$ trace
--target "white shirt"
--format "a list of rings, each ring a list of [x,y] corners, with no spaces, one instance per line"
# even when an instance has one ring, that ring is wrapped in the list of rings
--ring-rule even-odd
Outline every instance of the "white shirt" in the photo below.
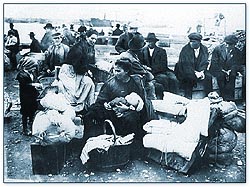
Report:
[[[149,49],[149,53],[152,58],[152,56],[154,51],[154,47],[153,49],[149,48],[147,49]]]
[[[197,58],[199,54],[200,46],[198,49],[194,49],[195,57]]]

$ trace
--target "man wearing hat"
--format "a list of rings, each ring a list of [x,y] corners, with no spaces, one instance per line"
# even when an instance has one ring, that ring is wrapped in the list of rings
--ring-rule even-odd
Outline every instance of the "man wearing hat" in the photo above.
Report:
[[[135,34],[141,34],[138,31],[138,25],[135,23],[133,22],[129,24],[129,28],[128,32],[125,32],[120,35],[115,46],[116,51],[120,54],[123,52],[127,51],[129,49],[128,42],[132,39]]]
[[[51,23],[47,23],[44,27],[45,31],[45,33],[40,43],[41,45],[42,51],[45,52],[49,47],[49,46],[53,44],[52,32],[54,29],[54,28]]]
[[[147,69],[143,66],[142,61],[142,50],[145,45],[144,38],[140,33],[135,33],[131,40],[128,42],[128,46],[129,48],[126,52],[122,52],[120,55],[120,58],[129,58],[132,64],[131,71],[132,74],[137,74],[142,75],[145,79],[145,85],[148,99],[156,99],[155,90],[155,88],[153,82],[154,75]]]
[[[179,60],[175,67],[175,73],[177,78],[180,82],[180,85],[184,90],[185,97],[192,99],[192,93],[193,87],[197,85],[198,82],[202,83],[204,87],[204,91],[206,95],[207,96],[212,90],[212,77],[207,70],[208,64],[208,50],[206,46],[205,46],[201,43],[202,37],[202,35],[196,32],[188,35],[189,41],[189,43],[184,46],[181,51],[179,56]]]
[[[53,43],[54,44],[50,46],[47,51],[48,51],[45,60],[44,65],[45,65],[44,69],[46,73],[50,75],[54,75],[54,72],[56,73],[60,73],[59,72],[55,72],[57,69],[56,67],[60,68],[65,61],[67,57],[69,51],[69,47],[66,45],[62,43],[62,35],[60,32],[56,32],[52,34]]]
[[[39,42],[35,37],[35,36],[34,32],[30,32],[29,34],[30,38],[32,41],[30,45],[30,52],[41,53],[41,47]]]
[[[210,69],[211,74],[217,78],[217,80],[219,88],[220,93],[224,100],[233,100],[234,98],[235,81],[237,73],[238,72],[240,71],[240,66],[243,62],[242,54],[240,50],[234,46],[238,43],[238,38],[234,35],[229,35],[224,38],[224,42],[215,48],[212,54],[211,64]]]
[[[17,45],[21,44],[20,43],[20,39],[18,31],[15,29],[14,28],[14,24],[11,22],[9,25],[10,29],[8,32],[8,34],[9,36],[9,32],[11,31],[15,32],[13,33],[14,35],[17,39]]]
[[[14,24],[12,23],[9,24],[10,30],[8,32],[7,40],[5,44],[7,49],[10,51],[9,56],[11,65],[11,69],[14,70],[16,70],[17,66],[17,63],[16,56],[19,51],[20,40],[18,31],[15,29],[14,28]]]
[[[147,43],[147,44],[142,50],[143,58],[142,62],[151,72],[154,76],[156,81],[155,88],[156,86],[156,93],[157,97],[162,98],[163,96],[163,91],[169,91],[167,92],[177,93],[178,87],[178,81],[173,71],[168,68],[168,63],[166,50],[157,46],[156,43],[160,39],[156,38],[155,33],[148,33],[147,37],[145,39]]]

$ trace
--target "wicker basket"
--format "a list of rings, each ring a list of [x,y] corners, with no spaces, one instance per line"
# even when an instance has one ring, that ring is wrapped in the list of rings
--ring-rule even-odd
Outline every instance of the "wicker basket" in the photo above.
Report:
[[[114,138],[114,143],[107,151],[100,149],[96,149],[92,150],[89,154],[90,159],[88,161],[89,166],[93,169],[102,170],[106,170],[104,171],[110,170],[114,170],[118,168],[121,168],[128,164],[130,160],[130,156],[131,142],[128,144],[120,145],[116,145],[116,141],[117,137],[115,129],[111,121],[109,120],[105,120],[104,127],[104,132],[106,135],[106,124],[109,124],[112,130],[112,131]]]

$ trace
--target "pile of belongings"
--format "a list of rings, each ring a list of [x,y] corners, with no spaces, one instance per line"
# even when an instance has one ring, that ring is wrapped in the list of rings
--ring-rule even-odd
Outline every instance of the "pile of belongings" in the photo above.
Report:
[[[191,158],[193,152],[198,144],[200,139],[200,135],[208,136],[208,128],[210,113],[210,102],[208,98],[203,99],[199,100],[189,100],[182,98],[179,101],[179,96],[169,93],[169,96],[167,100],[161,100],[161,104],[158,102],[152,101],[154,109],[163,112],[174,115],[178,114],[186,116],[184,121],[180,122],[171,119],[163,118],[156,120],[152,120],[145,124],[143,128],[147,133],[143,138],[144,147],[156,149],[164,153],[170,153],[174,152],[181,156],[189,161]],[[165,103],[168,107],[164,108]],[[168,165],[168,163],[165,164]]]
[[[82,164],[85,164],[89,159],[89,152],[90,152],[95,149],[96,149],[99,151],[108,151],[111,146],[123,145],[127,145],[132,143],[135,134],[133,133],[131,134],[129,134],[123,137],[119,136],[109,135],[105,134],[94,137],[89,138],[86,143],[82,150],[80,157]]]
[[[237,133],[246,133],[246,124],[245,111],[238,109],[235,103],[231,101],[229,102],[223,101],[221,97],[219,97],[217,93],[212,92],[208,96],[211,102],[211,108],[215,108],[220,111],[220,115],[215,122],[216,129],[215,134],[209,141],[206,154],[207,160],[212,163],[215,163],[221,165],[227,165],[231,163],[233,156],[232,150],[236,147],[237,143]]]
[[[143,138],[144,147],[150,149],[148,156],[151,159],[161,164],[172,168],[180,172],[186,173],[190,168],[193,162],[197,157],[197,153],[199,153],[199,158],[205,158],[206,160],[215,162],[224,161],[232,157],[232,151],[235,147],[237,143],[237,134],[234,132],[242,133],[246,132],[245,116],[244,112],[238,109],[234,102],[226,102],[215,92],[213,92],[203,99],[190,100],[180,96],[166,92],[165,91],[163,100],[152,100],[153,107],[160,119],[150,121],[143,126],[143,128],[147,133]],[[185,117],[181,121],[177,118],[181,116]]]
[[[44,96],[40,101],[40,103],[44,109],[38,112],[35,117],[32,130],[32,135],[36,136],[41,144],[42,145],[50,145],[60,143],[65,143],[69,142],[73,138],[77,138],[79,139],[83,137],[84,127],[81,123],[81,119],[77,117],[74,109],[66,99],[62,93],[57,93],[58,89],[59,88],[53,87],[49,90],[47,86],[47,92],[40,94]]]

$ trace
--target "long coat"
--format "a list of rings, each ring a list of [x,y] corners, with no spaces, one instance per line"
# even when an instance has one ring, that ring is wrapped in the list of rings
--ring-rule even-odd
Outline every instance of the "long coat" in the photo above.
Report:
[[[231,73],[235,73],[238,69],[241,64],[243,64],[243,58],[242,53],[239,49],[235,48],[229,53],[231,54],[227,54],[226,47],[223,43],[222,45],[217,46],[214,50],[212,54],[211,64],[210,69],[211,74],[217,77],[218,76],[221,74],[223,74],[222,69],[227,71],[231,69],[233,72]]]
[[[196,83],[197,79],[196,74],[195,76],[195,71],[198,71],[207,70],[208,64],[209,64],[208,59],[208,51],[207,47],[201,44],[200,43],[200,48],[199,55],[197,61],[197,63],[195,63],[195,56],[194,49],[191,48],[190,44],[186,44],[182,49],[180,53],[179,58],[178,64],[175,70],[176,75],[180,82],[181,81],[186,81],[188,80],[194,82],[192,83]]]

